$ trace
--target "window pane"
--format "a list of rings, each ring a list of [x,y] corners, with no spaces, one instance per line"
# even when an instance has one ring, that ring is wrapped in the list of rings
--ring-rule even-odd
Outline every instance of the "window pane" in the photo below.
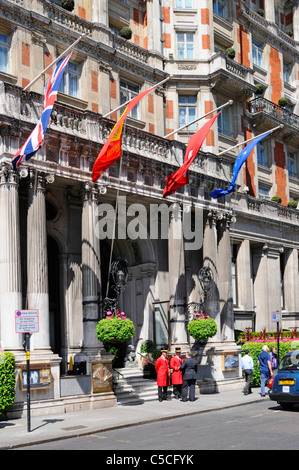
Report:
[[[193,44],[187,44],[187,58],[189,59],[193,59]]]
[[[74,96],[72,97],[77,97],[78,91],[78,78],[76,75],[69,73],[69,95]]]
[[[7,44],[8,44],[8,40],[6,35],[0,33],[0,42]]]
[[[6,47],[0,46],[0,70],[3,72],[7,73],[8,71],[8,50]]]

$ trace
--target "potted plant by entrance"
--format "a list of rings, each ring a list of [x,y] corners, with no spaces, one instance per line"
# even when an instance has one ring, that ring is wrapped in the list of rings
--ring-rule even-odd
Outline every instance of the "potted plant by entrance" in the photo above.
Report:
[[[126,316],[124,312],[119,312],[117,309],[114,315],[110,310],[106,314],[106,318],[99,321],[96,327],[96,331],[98,340],[102,342],[106,350],[114,355],[113,364],[114,366],[121,353],[125,351],[126,344],[133,336],[135,332],[135,328],[133,322],[128,318]]]
[[[157,351],[157,347],[155,342],[151,340],[145,340],[141,345],[140,350],[140,354],[142,358],[142,362],[143,376],[145,378],[155,378],[156,376],[155,365],[155,361],[157,358],[157,352],[159,356],[161,351]]]
[[[188,327],[188,332],[195,340],[203,342],[214,336],[217,332],[217,325],[215,320],[211,318],[207,315],[202,312],[193,314],[193,319],[189,322]]]

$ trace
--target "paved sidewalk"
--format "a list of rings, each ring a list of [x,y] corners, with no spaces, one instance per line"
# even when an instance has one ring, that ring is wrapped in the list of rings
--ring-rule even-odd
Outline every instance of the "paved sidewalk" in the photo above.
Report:
[[[31,431],[27,432],[27,418],[4,421],[0,421],[0,449],[10,449],[22,446],[50,441],[111,430],[118,428],[158,421],[193,414],[248,404],[259,401],[269,401],[268,397],[262,398],[257,387],[250,395],[244,396],[240,390],[236,390],[213,394],[203,394],[194,402],[183,402],[173,399],[164,402],[154,401],[145,402],[141,404],[125,405],[118,405],[114,407],[83,411],[79,411],[61,414],[54,414],[43,416],[31,416]]]

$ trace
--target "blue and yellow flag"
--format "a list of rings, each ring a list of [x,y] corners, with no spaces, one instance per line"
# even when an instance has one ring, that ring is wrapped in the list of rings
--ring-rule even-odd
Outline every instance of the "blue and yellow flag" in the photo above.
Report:
[[[239,173],[242,166],[257,143],[267,136],[272,132],[270,131],[263,135],[259,136],[255,139],[250,142],[239,154],[234,164],[233,171],[233,175],[232,180],[228,189],[224,190],[220,188],[215,190],[210,193],[210,196],[214,198],[218,198],[234,191],[235,189],[236,181]]]

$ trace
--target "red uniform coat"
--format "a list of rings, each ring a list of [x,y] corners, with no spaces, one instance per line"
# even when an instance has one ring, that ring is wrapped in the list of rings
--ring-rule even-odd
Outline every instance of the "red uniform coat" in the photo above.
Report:
[[[176,385],[183,384],[182,373],[179,369],[180,367],[183,363],[183,359],[180,357],[176,355],[177,356],[173,356],[170,361],[170,368],[173,370],[172,375],[172,384]]]
[[[160,356],[156,361],[155,367],[157,374],[157,385],[160,386],[165,386],[169,385],[169,363],[168,359],[163,357],[164,356]]]

